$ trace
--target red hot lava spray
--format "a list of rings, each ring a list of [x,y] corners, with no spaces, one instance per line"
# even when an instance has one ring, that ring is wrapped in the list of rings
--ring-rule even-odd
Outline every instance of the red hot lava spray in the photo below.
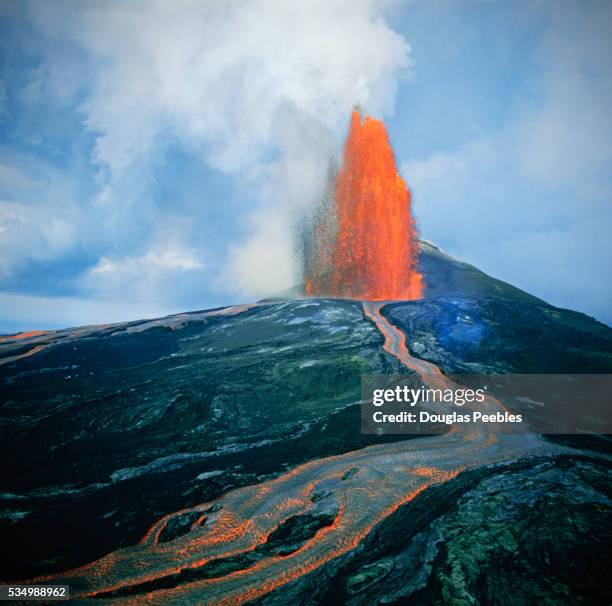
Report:
[[[422,277],[417,269],[418,247],[418,234],[411,212],[411,195],[398,170],[384,123],[370,117],[363,118],[358,110],[353,110],[341,168],[332,178],[330,191],[315,214],[304,249],[304,265],[305,291],[307,295],[376,301],[387,300],[412,300],[422,297],[423,285]]]

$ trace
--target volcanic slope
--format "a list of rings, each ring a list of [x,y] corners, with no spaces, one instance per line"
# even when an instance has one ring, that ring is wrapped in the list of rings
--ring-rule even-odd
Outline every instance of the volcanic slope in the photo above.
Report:
[[[575,553],[605,550],[586,529],[610,531],[609,475],[603,459],[564,450],[533,436],[497,436],[495,432],[459,433],[406,441],[360,436],[358,408],[360,377],[363,372],[411,374],[415,381],[445,380],[441,371],[496,368],[495,343],[507,344],[506,371],[518,352],[529,352],[534,342],[483,311],[495,304],[512,310],[511,321],[536,326],[545,317],[556,340],[547,368],[565,365],[574,372],[610,372],[611,329],[581,314],[558,309],[433,250],[422,255],[422,267],[430,260],[424,301],[383,305],[328,300],[276,302],[186,314],[153,321],[59,331],[4,341],[0,346],[0,377],[3,393],[1,454],[10,464],[2,468],[2,530],[12,557],[3,564],[3,578],[18,579],[46,573],[71,584],[76,598],[98,597],[112,602],[241,603],[253,600],[275,603],[392,603],[426,594],[452,604],[456,575],[449,579],[459,553],[466,553],[461,599],[487,602],[479,571],[490,574],[476,548],[467,553],[456,537],[473,523],[470,512],[482,502],[493,513],[511,501],[518,513],[484,529],[479,541],[489,542],[502,570],[503,556],[522,567],[533,597],[579,603],[603,592],[599,568],[593,568],[594,585],[563,584],[555,571],[544,570],[555,583],[543,586],[534,581],[548,564],[514,548],[509,538],[500,543],[504,528],[521,533],[516,516],[546,539],[544,550],[559,551],[553,526],[579,524]],[[546,494],[564,505],[556,518],[527,516],[519,498],[529,477],[573,484],[581,489],[569,501],[563,492],[533,493],[534,511],[544,512]],[[459,271],[472,275],[453,284],[451,277]],[[75,571],[65,569],[105,556]]]
[[[232,488],[259,482],[307,460],[356,449],[382,440],[359,434],[360,375],[364,372],[396,372],[401,366],[382,351],[383,339],[374,326],[365,320],[359,303],[336,301],[295,301],[190,313],[156,320],[62,330],[24,338],[9,338],[0,344],[0,457],[0,532],[11,549],[3,554],[2,578],[19,578],[81,564],[119,547],[137,542],[155,520],[167,513],[207,501]]]

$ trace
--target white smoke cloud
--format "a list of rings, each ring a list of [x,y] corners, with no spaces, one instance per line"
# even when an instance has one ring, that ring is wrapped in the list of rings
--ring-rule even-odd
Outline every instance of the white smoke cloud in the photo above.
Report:
[[[32,18],[48,37],[78,45],[86,57],[82,75],[91,84],[81,105],[86,127],[97,135],[93,159],[100,169],[98,204],[119,215],[148,195],[146,185],[152,182],[156,158],[163,154],[163,145],[177,142],[215,169],[239,175],[258,193],[256,205],[244,222],[245,240],[231,245],[216,285],[251,297],[291,286],[294,279],[290,234],[295,210],[317,196],[326,174],[328,158],[335,152],[354,103],[375,115],[392,113],[398,77],[409,64],[410,46],[384,22],[381,2],[374,0],[312,0],[292,3],[283,0],[215,1],[183,0],[176,2],[149,0],[145,2],[63,3],[36,3],[30,6]],[[75,82],[65,74],[64,51],[50,52],[43,67],[30,88],[66,95],[62,82]]]

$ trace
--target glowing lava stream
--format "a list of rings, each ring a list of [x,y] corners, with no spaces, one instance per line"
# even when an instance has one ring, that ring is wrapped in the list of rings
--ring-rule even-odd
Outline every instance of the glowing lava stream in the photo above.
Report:
[[[483,424],[471,429],[457,429],[444,435],[374,446],[306,463],[270,481],[230,491],[215,501],[166,516],[154,524],[140,544],[120,549],[92,563],[68,572],[36,579],[36,582],[50,581],[70,584],[72,600],[96,596],[104,602],[126,604],[199,604],[236,605],[255,599],[309,573],[352,550],[384,519],[431,485],[449,480],[466,468],[480,466],[531,454],[553,452],[554,448],[533,435],[496,434],[495,425]],[[247,552],[266,542],[268,535],[287,519],[314,510],[312,495],[328,491],[338,509],[334,522],[321,530],[296,551],[284,556],[273,556],[262,559],[252,566],[217,578],[189,581],[172,588],[114,597],[105,594],[202,566],[207,562]],[[405,336],[379,313],[384,303],[364,303],[364,312],[385,336],[385,349],[418,374],[426,385],[453,385],[435,365],[411,358],[405,343]],[[161,531],[172,517],[190,511],[202,512],[213,504],[220,508],[202,526],[196,522],[188,533],[165,543],[157,542]],[[490,398],[488,411],[495,412],[502,409],[498,402]]]

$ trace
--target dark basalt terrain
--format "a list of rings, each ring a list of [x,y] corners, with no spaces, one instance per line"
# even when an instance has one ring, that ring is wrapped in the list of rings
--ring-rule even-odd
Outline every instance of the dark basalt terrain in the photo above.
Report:
[[[412,354],[434,363],[449,373],[467,372],[474,373],[607,373],[612,366],[612,329],[580,313],[556,308],[543,304],[526,304],[518,301],[488,297],[477,298],[457,295],[436,297],[426,301],[391,304],[384,311],[390,321],[412,337],[408,345]]]
[[[123,546],[136,544],[158,518],[179,511],[164,528],[158,543],[167,545],[216,512],[214,508],[196,509],[233,489],[266,481],[305,462],[413,436],[368,436],[360,434],[360,382],[362,373],[407,373],[398,360],[383,350],[384,339],[357,302],[325,300],[271,300],[243,308],[191,313],[156,320],[58,331],[0,342],[0,534],[4,543],[0,579],[20,580],[85,564]],[[533,456],[468,470],[445,482],[433,485],[380,522],[357,547],[257,600],[261,604],[607,604],[612,600],[605,577],[610,562],[611,493],[608,441],[601,439],[595,453],[588,437],[565,441],[573,447],[548,457]],[[420,261],[427,287],[424,301],[387,304],[382,314],[406,334],[410,354],[436,364],[446,373],[610,373],[612,369],[612,329],[580,313],[559,309],[453,259],[424,242]],[[251,567],[264,558],[289,556],[334,523],[334,501],[323,491],[312,496],[313,512],[288,518],[261,545],[237,555],[99,597],[110,599],[221,577]]]
[[[0,533],[11,549],[3,553],[2,578],[21,578],[82,564],[120,546],[137,542],[155,520],[167,513],[205,502],[232,488],[260,481],[305,461],[392,439],[360,435],[359,428],[360,375],[364,372],[397,372],[400,365],[381,350],[382,338],[363,317],[359,304],[350,302],[300,301],[258,306],[236,315],[206,316],[195,314],[148,323],[132,323],[95,329],[83,336],[68,331],[52,336],[44,351],[0,366],[1,395],[0,414],[2,468],[0,474]],[[0,355],[15,356],[15,349],[6,345]],[[33,348],[20,342],[18,352]]]

